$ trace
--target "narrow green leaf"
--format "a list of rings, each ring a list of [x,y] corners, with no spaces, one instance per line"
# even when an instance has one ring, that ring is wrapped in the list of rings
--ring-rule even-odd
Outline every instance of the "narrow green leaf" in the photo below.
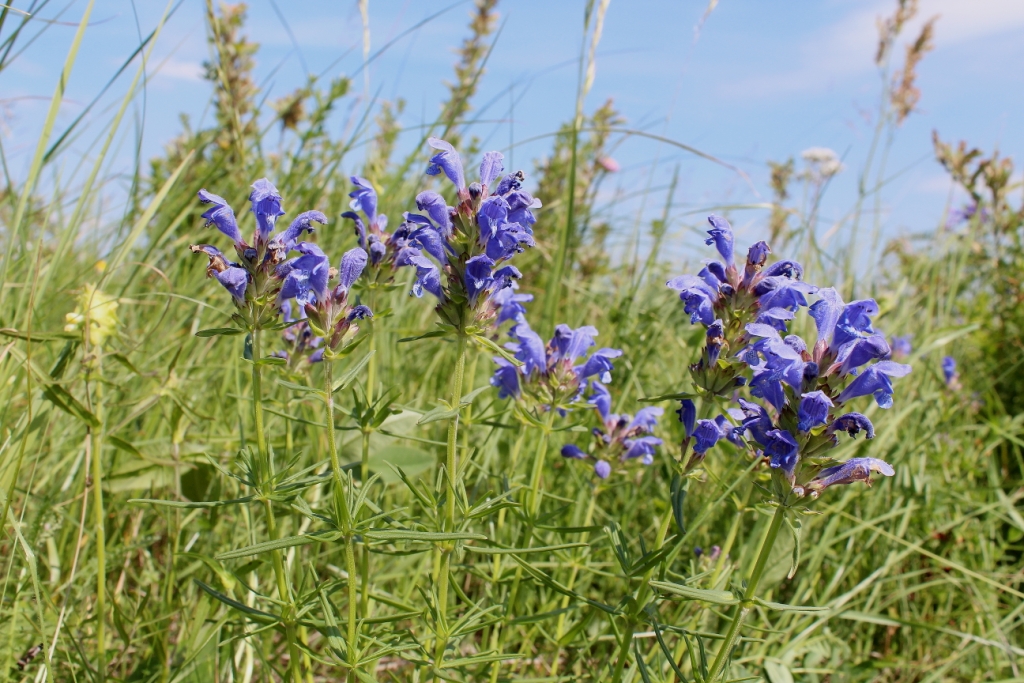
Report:
[[[296,392],[313,393],[324,395],[324,391],[320,389],[283,380],[278,380],[277,383],[281,386]]]
[[[280,617],[272,613],[256,609],[231,598],[201,581],[197,579],[193,579],[194,583],[212,597],[234,609],[244,613],[251,619],[259,623],[268,624],[278,623],[282,621]]]
[[[518,555],[555,552],[555,551],[589,547],[588,543],[570,543],[566,544],[539,547],[521,548],[492,548],[467,545],[465,549],[472,552],[483,554],[489,554],[493,555],[502,554]]]
[[[450,409],[447,405],[443,405],[426,412],[415,424],[420,425],[443,420],[448,420],[453,418],[459,414],[459,409]]]
[[[242,498],[218,501],[201,501],[197,502],[183,501],[174,501],[155,499],[129,499],[127,502],[134,505],[142,505],[146,504],[164,507],[187,509],[199,509],[223,507],[247,503],[253,500],[255,496],[247,496]]]
[[[321,531],[306,535],[292,536],[274,540],[262,542],[216,555],[215,559],[222,560],[233,559],[266,553],[271,551],[319,542],[334,540],[337,532],[329,531]]]
[[[404,343],[427,339],[449,336],[453,332],[450,330],[437,330],[413,337],[402,338],[398,340],[398,343]]]
[[[580,601],[584,602],[609,614],[615,614],[618,610],[610,606],[595,600],[590,599],[566,587],[553,579],[546,573],[534,567],[527,562],[516,555],[509,556],[526,571],[525,572],[538,581],[559,593],[566,595]]]
[[[217,336],[234,336],[244,333],[244,330],[237,328],[212,328],[208,329],[200,330],[194,334],[196,337],[205,338]]]
[[[431,532],[397,529],[380,529],[363,532],[363,536],[371,540],[392,541],[438,542],[464,540],[487,540],[487,537],[481,534],[468,532]]]
[[[43,391],[44,396],[62,410],[78,418],[91,427],[97,428],[101,425],[99,419],[62,386],[56,382],[47,386]]]
[[[640,402],[657,402],[671,400],[671,401],[689,398],[697,398],[696,394],[684,392],[680,392],[678,393],[673,393],[650,397],[641,397],[636,400]]]
[[[803,606],[791,605],[768,601],[755,597],[754,602],[765,608],[777,611],[784,611],[800,613],[810,613],[827,612],[832,608],[821,606]]]
[[[473,335],[472,339],[490,351],[497,354],[507,361],[518,367],[523,365],[522,361],[518,360],[515,356],[506,349],[500,346],[490,339],[482,335]]]
[[[658,592],[679,596],[688,599],[724,605],[736,605],[739,601],[732,592],[728,591],[701,589],[674,583],[659,581],[651,581],[650,585]]]
[[[34,332],[30,333],[23,332],[10,328],[0,328],[0,335],[22,340],[35,341],[41,342],[46,341],[63,341],[76,340],[80,338],[81,334],[59,332],[55,333]]]
[[[266,356],[254,362],[255,365],[262,366],[283,366],[287,364],[287,360],[283,358],[274,356]]]
[[[120,450],[127,452],[138,457],[142,457],[142,453],[131,443],[114,435],[107,435],[106,440],[112,445]]]
[[[336,382],[332,389],[332,393],[337,393],[347,388],[356,378],[363,369],[368,363],[371,357],[375,354],[375,350],[371,350],[344,373]]]
[[[492,651],[468,657],[454,659],[445,661],[442,668],[456,668],[499,661],[510,661],[524,658],[527,655],[504,653]]]

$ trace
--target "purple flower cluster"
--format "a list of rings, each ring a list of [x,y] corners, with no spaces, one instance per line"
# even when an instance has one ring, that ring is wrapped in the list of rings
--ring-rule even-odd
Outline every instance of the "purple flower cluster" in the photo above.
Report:
[[[386,232],[388,220],[386,215],[378,212],[378,199],[376,191],[368,180],[358,176],[350,176],[355,189],[348,195],[352,198],[350,204],[351,211],[344,212],[340,216],[352,220],[360,248],[367,252],[370,266],[376,269],[386,262],[393,263],[395,255],[402,245],[401,239]],[[366,220],[357,213],[361,211]]]
[[[327,224],[327,217],[320,211],[309,211],[299,214],[284,232],[273,234],[277,218],[285,213],[281,205],[281,196],[271,182],[264,177],[253,184],[249,198],[257,226],[251,244],[243,238],[233,210],[226,200],[203,189],[198,192],[200,202],[211,205],[202,215],[208,225],[213,225],[232,240],[239,262],[230,261],[217,247],[206,244],[193,245],[189,248],[195,253],[204,253],[210,258],[206,274],[217,279],[231,294],[236,305],[244,310],[246,303],[264,294],[277,267],[296,246],[303,233],[313,233],[313,223]]]
[[[617,461],[623,463],[636,459],[643,465],[652,465],[657,447],[663,443],[661,439],[650,435],[664,410],[657,407],[643,407],[635,417],[628,414],[615,414],[611,412],[612,397],[605,386],[597,381],[593,381],[593,392],[587,400],[597,409],[604,427],[595,427],[592,431],[595,441],[593,452],[589,453],[574,444],[567,444],[560,450],[563,457],[581,460],[594,460],[594,473],[603,480],[609,477],[612,467],[611,462]]]
[[[322,337],[316,335],[311,328],[307,317],[297,318],[293,315],[291,302],[287,300],[281,302],[281,312],[284,323],[294,323],[284,329],[281,334],[287,348],[276,351],[271,355],[283,359],[295,368],[303,358],[310,363],[322,362],[325,349]]]
[[[695,405],[686,398],[678,412],[694,452],[687,466],[692,468],[722,439],[758,450],[796,495],[816,495],[827,486],[869,480],[872,470],[890,476],[895,473],[890,465],[874,458],[858,458],[839,464],[825,454],[838,444],[837,432],[874,434],[873,426],[864,414],[840,410],[858,398],[872,395],[881,409],[893,405],[893,379],[909,374],[911,367],[890,360],[892,351],[885,337],[874,329],[872,319],[880,310],[872,298],[845,303],[834,288],[817,288],[802,280],[803,268],[792,260],[766,265],[771,249],[762,241],[750,247],[742,272],[734,262],[734,238],[730,224],[719,216],[711,216],[708,244],[715,244],[722,261],[708,261],[697,276],[682,276],[669,281],[668,286],[677,290],[692,323],[701,323],[707,330],[702,360],[690,367],[694,383],[703,396],[729,396],[746,384],[752,400],[737,397],[739,408],[713,419],[697,420]],[[813,346],[788,330],[802,308],[814,321],[818,334]],[[776,493],[784,498],[789,493],[780,489]]]
[[[253,184],[250,200],[257,226],[251,245],[242,238],[233,210],[224,199],[205,190],[199,190],[199,200],[212,206],[203,214],[203,218],[233,240],[239,262],[231,262],[214,246],[203,244],[189,247],[195,253],[205,253],[209,258],[207,274],[214,277],[229,291],[245,325],[251,330],[266,325],[270,316],[282,311],[285,303],[292,298],[306,313],[306,323],[314,337],[324,337],[328,348],[336,349],[348,334],[355,331],[354,321],[373,315],[366,306],[350,304],[348,295],[351,287],[363,271],[368,259],[366,251],[358,247],[344,254],[337,270],[331,268],[328,258],[316,243],[298,241],[304,233],[313,233],[312,223],[327,224],[327,217],[320,211],[308,211],[300,214],[285,231],[273,235],[277,218],[284,214],[281,196],[268,179],[260,179]],[[299,256],[288,258],[291,252],[297,252]]]
[[[493,357],[498,366],[490,382],[498,389],[500,398],[513,398],[519,401],[526,399],[531,408],[539,407],[543,410],[563,410],[576,401],[594,376],[606,383],[611,380],[612,360],[622,355],[621,349],[600,348],[590,352],[598,332],[592,325],[573,329],[564,324],[556,326],[554,337],[546,344],[523,318],[509,332],[514,341],[504,345],[522,365],[517,365],[500,356]]]
[[[521,275],[515,267],[506,264],[514,255],[535,244],[532,227],[536,220],[532,211],[541,204],[521,187],[525,175],[520,171],[498,179],[503,170],[503,156],[498,152],[486,152],[479,168],[480,180],[467,185],[461,159],[450,143],[431,137],[427,142],[439,152],[432,157],[426,173],[430,175],[444,174],[456,187],[457,204],[452,208],[438,192],[424,191],[415,198],[419,213],[405,213],[403,225],[390,237],[395,244],[394,266],[416,268],[416,278],[412,293],[418,297],[427,291],[438,299],[437,310],[444,324],[463,330],[472,323],[490,320],[499,315],[499,309],[529,299],[509,300],[509,295],[498,294],[511,286]],[[513,320],[520,313],[514,305],[504,316]]]

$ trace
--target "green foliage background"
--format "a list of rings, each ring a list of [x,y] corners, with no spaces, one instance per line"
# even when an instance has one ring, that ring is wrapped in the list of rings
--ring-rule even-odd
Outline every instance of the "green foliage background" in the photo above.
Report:
[[[98,173],[125,110],[117,112],[81,187],[49,187],[38,182],[44,170],[66,156],[50,116],[29,178],[0,192],[0,224],[4,239],[0,309],[0,471],[3,535],[0,539],[0,679],[96,680],[99,622],[105,624],[106,677],[129,681],[270,681],[285,677],[291,655],[273,617],[276,597],[267,554],[218,560],[226,552],[265,540],[265,514],[260,506],[189,507],[188,503],[243,498],[236,457],[252,440],[251,387],[240,336],[197,337],[197,331],[228,325],[230,302],[187,245],[215,239],[203,226],[195,190],[205,186],[242,208],[253,178],[272,177],[290,213],[317,207],[333,219],[314,238],[332,256],[356,244],[338,215],[348,207],[349,175],[359,171],[378,187],[384,212],[397,219],[423,187],[424,144],[406,159],[395,154],[402,102],[384,103],[345,139],[333,138],[324,122],[348,93],[349,81],[309,82],[261,113],[250,73],[256,47],[244,38],[244,10],[209,10],[217,126],[197,131],[188,127],[131,180],[129,218],[82,236],[104,189]],[[729,674],[733,681],[1022,681],[1022,408],[1021,207],[1015,202],[1009,162],[936,142],[939,159],[982,207],[966,225],[895,243],[886,251],[886,277],[862,278],[851,258],[835,260],[815,246],[816,205],[787,201],[793,166],[778,165],[775,207],[764,216],[776,252],[804,260],[810,282],[841,283],[845,297],[876,297],[881,330],[914,334],[913,373],[899,382],[893,410],[866,410],[878,429],[874,441],[848,441],[837,457],[871,454],[895,465],[897,475],[874,485],[828,490],[802,520],[798,568],[790,579],[794,536],[782,535],[762,586],[763,600],[807,609],[755,608]],[[491,353],[474,347],[468,365],[466,391],[484,387],[462,416],[461,449],[466,502],[463,530],[505,547],[556,548],[518,555],[458,550],[452,563],[457,596],[447,669],[423,663],[432,638],[430,578],[438,563],[431,544],[404,537],[371,545],[370,612],[359,633],[367,653],[361,680],[608,680],[624,639],[629,649],[623,681],[700,680],[726,619],[723,604],[664,594],[640,624],[623,621],[620,607],[647,591],[646,577],[717,592],[742,588],[768,524],[761,494],[744,473],[751,463],[726,447],[717,448],[685,498],[685,533],[673,525],[663,546],[654,540],[671,511],[669,486],[682,434],[669,401],[657,434],[666,441],[652,467],[627,469],[596,488],[588,470],[556,456],[561,442],[585,439],[596,418],[584,409],[559,422],[548,444],[538,431],[524,431],[488,386]],[[610,102],[588,113],[582,107],[556,138],[550,155],[528,170],[544,205],[536,229],[539,245],[518,260],[535,327],[546,337],[556,322],[596,325],[601,345],[624,349],[613,384],[617,412],[636,412],[637,399],[681,391],[702,341],[663,281],[694,266],[658,258],[666,235],[683,231],[695,243],[702,228],[670,222],[668,211],[637,234],[628,253],[610,258],[604,242],[615,229],[593,212],[610,148],[629,131]],[[388,510],[395,527],[430,531],[444,487],[436,475],[444,454],[444,422],[416,423],[447,391],[455,352],[448,341],[397,342],[433,329],[431,306],[407,295],[410,273],[397,272],[395,288],[375,291],[373,334],[375,379],[360,370],[336,397],[342,461],[358,464],[364,443],[355,421],[368,396],[390,391],[392,414],[365,437],[376,484],[351,483],[374,510]],[[324,404],[295,386],[320,386],[322,368],[296,363],[268,368],[263,382],[269,439],[278,459],[305,489],[276,505],[281,537],[316,531],[314,511],[326,506],[326,484],[309,479],[325,471]],[[347,582],[341,544],[327,539],[283,551],[297,604],[305,680],[340,680],[347,671],[328,635],[331,607],[344,614]],[[430,134],[447,136],[473,158],[480,152],[465,125],[478,78],[483,77],[495,2],[478,2],[448,100]],[[116,332],[99,346],[63,329],[85,285],[95,285],[118,301]],[[536,526],[520,514],[531,460],[542,449],[544,496]],[[96,459],[104,498],[105,609],[97,610]],[[960,389],[946,387],[938,363],[947,354],[960,361]],[[370,344],[337,363],[338,377],[362,359]],[[4,10],[2,27],[16,42],[18,17]],[[882,191],[868,167],[863,202]],[[181,508],[131,503],[142,498],[182,502]],[[285,142],[271,153],[267,141],[283,126]],[[903,120],[892,107],[882,139]],[[842,227],[853,237],[869,228],[855,221]],[[69,74],[87,19],[68,57]],[[418,497],[387,463],[402,468]],[[137,76],[123,103],[139,93]]]

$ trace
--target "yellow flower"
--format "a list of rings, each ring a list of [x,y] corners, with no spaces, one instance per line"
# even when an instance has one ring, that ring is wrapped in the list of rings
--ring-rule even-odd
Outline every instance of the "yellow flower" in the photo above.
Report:
[[[101,347],[106,340],[117,332],[118,321],[116,313],[119,304],[116,299],[104,293],[91,284],[86,284],[78,298],[78,306],[65,316],[66,324],[64,328],[66,332],[81,332],[88,319],[89,326],[88,333],[88,341],[91,346]]]

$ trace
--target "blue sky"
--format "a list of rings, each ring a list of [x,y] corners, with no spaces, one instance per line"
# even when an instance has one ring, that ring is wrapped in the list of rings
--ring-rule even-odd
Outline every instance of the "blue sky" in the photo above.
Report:
[[[877,38],[876,19],[891,12],[894,2],[869,0],[822,0],[780,3],[751,0],[720,0],[704,21],[705,1],[611,0],[597,57],[596,79],[587,101],[588,111],[612,97],[630,126],[696,147],[744,170],[753,188],[737,174],[652,140],[628,138],[614,152],[622,168],[605,191],[609,201],[619,192],[647,195],[610,204],[607,211],[624,233],[632,232],[638,217],[660,212],[671,171],[679,164],[681,181],[676,198],[677,226],[719,205],[763,202],[769,197],[766,160],[781,160],[814,146],[832,147],[844,160],[847,169],[834,180],[823,203],[824,228],[847,213],[854,202],[857,178],[871,143],[881,83],[873,62]],[[931,131],[1020,159],[1024,154],[1024,40],[1024,3],[1017,0],[922,0],[919,18],[906,32],[907,41],[916,36],[921,20],[937,14],[936,47],[919,68],[920,108],[899,131],[887,160],[892,179],[883,195],[881,225],[887,235],[928,230],[940,220],[951,186],[931,155]],[[550,147],[548,135],[573,114],[584,0],[521,0],[500,5],[502,29],[474,104],[483,121],[473,132],[526,169]],[[447,12],[398,40],[369,67],[369,92],[408,100],[402,123],[412,128],[436,117],[472,5],[406,0],[369,0],[371,51],[375,51],[428,16],[449,7]],[[276,0],[292,34],[283,26],[271,0],[251,0],[248,34],[261,45],[256,75],[271,99],[302,84],[306,71],[353,75],[362,65],[362,25],[355,0]],[[143,157],[153,156],[180,130],[179,115],[186,112],[195,125],[207,116],[212,88],[200,78],[201,62],[208,56],[202,1],[185,0],[159,37],[145,97],[135,104],[134,120],[142,123]],[[56,24],[47,30],[0,77],[0,133],[11,173],[23,176],[29,164],[39,126],[75,28]],[[159,19],[163,3],[99,0],[71,80],[57,130],[72,120]],[[89,117],[91,127],[75,142],[75,150],[85,154],[132,78],[129,71]],[[742,210],[731,214],[740,230],[753,236],[768,218],[764,210]],[[332,125],[341,134],[348,115],[366,105],[364,76],[357,76],[347,110]],[[86,3],[73,2],[65,7],[45,7],[42,17],[77,23]],[[112,174],[131,165],[134,131],[128,129],[108,172]],[[61,175],[70,176],[75,167],[68,162]]]

